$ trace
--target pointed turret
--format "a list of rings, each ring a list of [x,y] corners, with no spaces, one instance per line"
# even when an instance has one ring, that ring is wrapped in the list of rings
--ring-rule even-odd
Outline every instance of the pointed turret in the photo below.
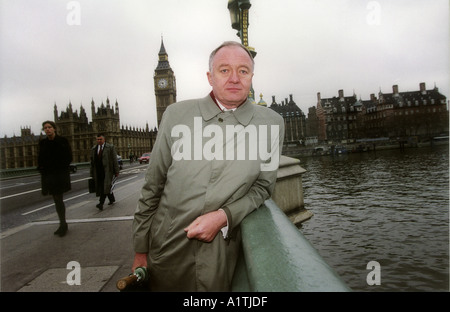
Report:
[[[160,50],[158,54],[158,58],[159,58],[158,64],[156,70],[165,70],[170,69],[170,65],[168,59],[168,55],[165,48],[164,43],[162,37],[161,39],[161,45]]]
[[[57,121],[58,119],[58,111],[57,106],[55,101],[54,108],[54,120]]]

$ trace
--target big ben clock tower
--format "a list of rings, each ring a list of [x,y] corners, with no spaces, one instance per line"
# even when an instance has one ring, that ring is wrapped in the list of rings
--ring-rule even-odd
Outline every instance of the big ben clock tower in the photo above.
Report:
[[[168,55],[166,51],[162,39],[161,42],[161,47],[158,56],[159,58],[157,68],[155,69],[154,80],[154,87],[156,99],[157,119],[158,128],[165,110],[168,106],[176,101],[176,82],[173,70],[171,68],[168,59]]]

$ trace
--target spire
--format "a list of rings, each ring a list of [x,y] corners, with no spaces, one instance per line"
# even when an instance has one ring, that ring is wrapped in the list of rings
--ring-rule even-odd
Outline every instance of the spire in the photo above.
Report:
[[[167,55],[163,41],[163,37],[161,35],[161,45],[159,53],[159,55]]]
[[[92,119],[95,115],[95,103],[92,97],[91,104],[91,109]]]
[[[161,36],[161,45],[160,50],[158,54],[158,58],[159,58],[158,64],[156,70],[165,70],[170,69],[170,65],[168,59],[168,55],[165,48],[163,41],[163,39]]]

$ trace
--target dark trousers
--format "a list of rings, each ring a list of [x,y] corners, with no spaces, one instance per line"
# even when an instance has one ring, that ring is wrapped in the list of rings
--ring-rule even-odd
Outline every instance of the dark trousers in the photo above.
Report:
[[[100,195],[100,204],[104,204],[106,198],[107,196],[110,202],[114,202],[115,200],[114,193],[110,192],[112,193],[106,194],[104,194]]]
[[[100,189],[99,190],[100,196],[99,203],[103,205],[105,201],[105,200],[107,196],[110,202],[114,202],[115,200],[114,194],[112,192],[107,194],[104,193],[104,179],[105,175],[103,171],[103,170],[97,174],[97,184]]]
[[[63,194],[52,194],[53,197],[56,209],[61,226],[62,225],[66,224],[65,211],[65,205],[63,199]]]

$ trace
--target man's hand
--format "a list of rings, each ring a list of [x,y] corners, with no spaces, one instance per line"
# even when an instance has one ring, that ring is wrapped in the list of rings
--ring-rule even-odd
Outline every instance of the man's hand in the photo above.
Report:
[[[135,253],[135,256],[134,261],[132,267],[132,272],[134,272],[137,267],[147,267],[147,254],[145,253]]]
[[[205,242],[211,242],[220,230],[227,225],[227,218],[226,213],[222,210],[210,212],[197,218],[186,228],[183,230],[186,232],[189,239],[193,238]]]

